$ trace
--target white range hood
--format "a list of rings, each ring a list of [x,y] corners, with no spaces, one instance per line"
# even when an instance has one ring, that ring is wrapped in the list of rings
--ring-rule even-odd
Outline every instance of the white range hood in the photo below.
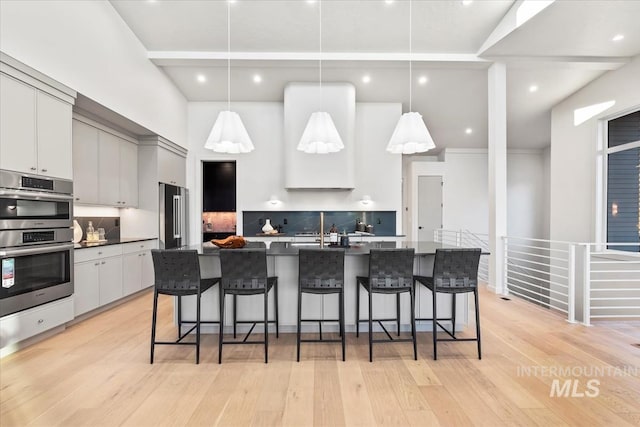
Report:
[[[355,165],[354,128],[356,112],[355,87],[349,83],[322,83],[322,107],[320,103],[320,89],[317,83],[289,83],[284,89],[284,131],[285,189],[353,189],[355,185]],[[324,154],[307,154],[296,149],[311,114],[317,111],[324,111],[330,114],[345,146],[340,152]]]

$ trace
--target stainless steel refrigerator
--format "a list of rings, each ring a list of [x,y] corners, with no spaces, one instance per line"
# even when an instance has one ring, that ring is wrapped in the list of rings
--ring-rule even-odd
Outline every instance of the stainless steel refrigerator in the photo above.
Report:
[[[160,227],[159,232],[161,249],[170,249],[188,245],[187,235],[188,231],[188,190],[184,188],[175,186],[168,184],[160,183],[159,202]]]

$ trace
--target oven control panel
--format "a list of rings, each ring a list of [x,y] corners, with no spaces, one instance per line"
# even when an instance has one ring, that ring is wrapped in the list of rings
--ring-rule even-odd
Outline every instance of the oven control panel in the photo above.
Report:
[[[34,243],[47,242],[51,242],[56,240],[55,233],[52,229],[51,231],[37,231],[23,232],[22,237],[22,244]]]
[[[22,176],[22,187],[25,188],[43,190],[54,191],[54,181],[49,179],[45,179],[26,176]]]

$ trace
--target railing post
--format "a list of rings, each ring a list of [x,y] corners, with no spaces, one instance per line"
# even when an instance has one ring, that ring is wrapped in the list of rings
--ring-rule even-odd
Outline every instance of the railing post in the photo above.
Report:
[[[571,323],[575,323],[575,244],[569,244],[568,261],[568,321]]]
[[[459,247],[461,246],[462,238],[461,239],[462,233],[462,232],[463,231],[460,230],[456,231],[456,246]]]
[[[504,256],[503,263],[503,274],[502,287],[501,291],[502,295],[506,296],[509,294],[508,283],[508,240],[507,236],[502,236],[503,252]]]
[[[438,231],[439,231],[438,229],[434,229],[433,232],[433,241],[435,242],[439,242],[438,235]]]
[[[590,248],[591,248],[589,244],[584,244],[583,286],[583,324],[590,327],[590,316],[591,312],[590,301],[590,278],[591,270],[590,265],[591,259]]]

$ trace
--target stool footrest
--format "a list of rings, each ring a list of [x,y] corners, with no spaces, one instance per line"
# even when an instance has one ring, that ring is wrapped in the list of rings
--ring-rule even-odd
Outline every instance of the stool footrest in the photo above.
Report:
[[[340,343],[343,341],[340,339],[300,339],[300,342],[311,343]]]

